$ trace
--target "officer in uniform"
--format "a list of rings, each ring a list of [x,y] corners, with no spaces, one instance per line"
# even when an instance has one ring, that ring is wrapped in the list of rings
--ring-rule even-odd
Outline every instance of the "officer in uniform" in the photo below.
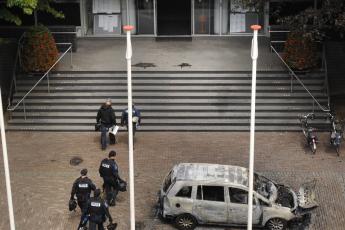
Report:
[[[132,107],[132,111],[133,131],[133,136],[134,136],[137,129],[141,123],[141,113],[139,109],[134,106],[134,103]],[[128,131],[128,108],[125,108],[127,109],[123,110],[121,118],[121,126],[127,125],[126,126]]]
[[[99,169],[100,176],[102,177],[104,182],[103,187],[106,193],[106,200],[110,206],[114,206],[115,204],[116,197],[118,192],[118,181],[119,177],[118,172],[118,167],[115,161],[116,153],[115,151],[110,151],[108,155],[108,158],[103,159],[101,162]]]
[[[90,198],[91,191],[95,191],[96,187],[91,180],[87,176],[88,170],[86,169],[82,169],[80,173],[82,173],[80,177],[76,179],[73,185],[71,193],[71,200],[74,200],[74,196],[76,195],[78,204],[82,212],[83,212],[86,207],[87,202]]]
[[[87,218],[89,222],[89,230],[104,230],[104,226],[103,225],[106,220],[107,216],[109,218],[109,222],[112,223],[112,218],[109,212],[108,206],[106,202],[100,197],[101,192],[99,188],[94,191],[94,197],[90,198],[87,204],[86,208],[83,213],[80,224],[78,228],[79,229],[85,225],[86,225],[85,220],[85,218]]]

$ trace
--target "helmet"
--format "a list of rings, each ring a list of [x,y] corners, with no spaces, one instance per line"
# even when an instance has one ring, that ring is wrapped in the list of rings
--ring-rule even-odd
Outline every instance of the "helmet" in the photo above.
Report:
[[[117,223],[110,223],[107,227],[108,230],[115,230],[117,227]]]
[[[77,204],[76,200],[72,199],[70,199],[69,204],[69,211],[73,211],[77,208]]]
[[[118,184],[118,187],[119,191],[123,192],[127,191],[127,185],[126,181],[120,180]]]

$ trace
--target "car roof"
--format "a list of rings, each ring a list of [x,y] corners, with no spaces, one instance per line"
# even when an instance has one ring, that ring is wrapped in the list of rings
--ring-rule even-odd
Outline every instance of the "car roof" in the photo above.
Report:
[[[235,184],[244,186],[248,186],[248,170],[244,167],[228,165],[213,164],[201,163],[181,163],[174,166],[173,171],[173,176],[176,180],[185,181],[194,181],[213,182],[230,184]]]

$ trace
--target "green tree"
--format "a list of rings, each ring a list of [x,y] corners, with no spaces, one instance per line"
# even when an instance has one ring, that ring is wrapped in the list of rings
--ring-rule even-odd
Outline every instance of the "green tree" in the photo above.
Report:
[[[51,2],[53,2],[53,0],[7,0],[4,7],[0,8],[0,19],[2,19],[16,24],[17,25],[21,25],[22,21],[20,17],[12,12],[11,9],[16,8],[21,8],[24,14],[30,15],[34,15],[35,19],[35,26],[39,25],[38,24],[37,15],[37,11],[41,11],[49,13],[53,15],[54,17],[59,18],[64,18],[64,14],[62,12],[58,11],[51,7]]]
[[[326,37],[337,35],[344,37],[345,29],[345,2],[342,0],[323,0],[319,6],[315,8],[311,7],[295,15],[290,16],[283,18],[279,20],[282,24],[289,26],[291,30],[296,31],[303,32],[304,36],[309,37],[314,40],[322,40]]]

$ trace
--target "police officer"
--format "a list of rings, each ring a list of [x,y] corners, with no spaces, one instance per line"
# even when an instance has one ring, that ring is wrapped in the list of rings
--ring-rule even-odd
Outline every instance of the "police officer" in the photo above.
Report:
[[[103,159],[101,162],[99,169],[100,176],[102,177],[104,182],[103,187],[105,189],[106,195],[106,200],[110,206],[114,206],[115,205],[115,201],[118,191],[118,181],[119,177],[118,172],[118,167],[115,161],[116,153],[115,151],[110,151],[108,155],[108,158]]]
[[[133,130],[133,136],[134,136],[137,129],[141,123],[141,113],[139,109],[134,106],[134,103],[132,106],[132,112]],[[127,125],[127,131],[128,129],[128,108],[124,109],[121,116],[121,126]]]
[[[90,198],[90,199],[87,203],[86,209],[85,210],[81,218],[81,223],[78,228],[79,229],[84,225],[86,225],[85,221],[85,217],[88,217],[89,225],[89,230],[104,230],[104,226],[103,225],[106,220],[106,216],[107,218],[108,216],[110,224],[113,221],[111,215],[110,215],[107,203],[100,197],[101,192],[99,188],[94,191],[94,197]]]
[[[82,169],[80,173],[81,173],[81,176],[74,181],[71,193],[71,198],[69,199],[73,200],[76,194],[78,205],[80,208],[82,212],[86,207],[87,202],[90,198],[91,191],[95,191],[96,187],[91,180],[87,176],[88,170],[86,169]]]

